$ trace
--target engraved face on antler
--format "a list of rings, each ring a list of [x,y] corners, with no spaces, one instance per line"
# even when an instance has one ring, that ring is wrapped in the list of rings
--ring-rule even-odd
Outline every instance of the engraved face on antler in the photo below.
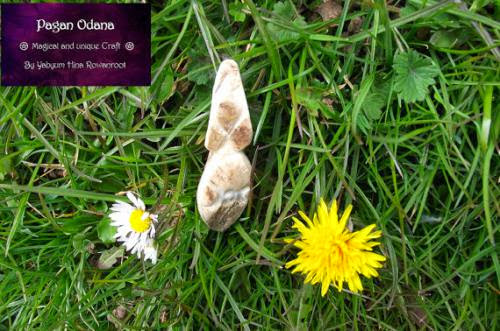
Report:
[[[205,146],[210,152],[197,191],[197,203],[200,214],[203,219],[212,230],[223,231],[235,222],[240,216],[247,204],[250,187],[251,164],[242,150],[251,143],[253,132],[246,99],[237,63],[232,60],[225,60],[221,64],[217,73],[212,93],[212,98],[209,121],[205,141]]]

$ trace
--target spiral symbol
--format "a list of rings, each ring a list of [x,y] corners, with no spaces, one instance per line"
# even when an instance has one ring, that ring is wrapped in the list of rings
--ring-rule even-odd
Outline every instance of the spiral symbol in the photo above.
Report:
[[[126,50],[131,51],[135,48],[135,46],[133,42],[127,42],[125,45]]]

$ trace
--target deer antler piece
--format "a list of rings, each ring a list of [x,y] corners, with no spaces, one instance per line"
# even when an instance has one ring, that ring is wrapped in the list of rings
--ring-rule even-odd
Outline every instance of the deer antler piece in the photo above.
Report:
[[[224,231],[234,223],[241,215],[248,202],[248,196],[250,192],[250,177],[252,168],[247,156],[241,151],[251,143],[253,133],[246,98],[237,63],[232,60],[226,60],[221,63],[217,73],[212,93],[212,99],[208,127],[205,139],[205,147],[210,151],[197,191],[197,201],[198,209],[202,218],[211,229],[219,231]]]

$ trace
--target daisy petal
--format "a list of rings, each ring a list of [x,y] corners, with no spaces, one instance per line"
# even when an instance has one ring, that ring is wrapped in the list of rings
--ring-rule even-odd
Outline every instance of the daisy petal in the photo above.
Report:
[[[140,206],[138,202],[138,200],[135,196],[131,191],[128,191],[126,194],[128,199],[129,199],[136,208],[141,209]]]

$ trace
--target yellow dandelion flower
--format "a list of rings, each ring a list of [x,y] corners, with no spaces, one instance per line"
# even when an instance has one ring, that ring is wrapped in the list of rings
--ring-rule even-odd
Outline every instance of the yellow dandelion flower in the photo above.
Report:
[[[380,243],[372,240],[381,237],[382,231],[374,231],[375,224],[370,225],[359,231],[352,232],[346,227],[353,205],[348,206],[339,221],[336,201],[333,202],[329,210],[322,198],[312,220],[300,210],[299,213],[306,224],[294,217],[294,227],[300,232],[301,237],[293,243],[300,251],[295,259],[286,264],[286,268],[293,268],[292,273],[299,272],[306,275],[305,283],[315,284],[319,282],[322,284],[321,293],[323,297],[332,283],[340,292],[345,281],[351,291],[356,293],[363,290],[360,275],[370,278],[379,276],[376,269],[382,267],[381,262],[386,261],[385,257],[372,251],[374,246]]]

